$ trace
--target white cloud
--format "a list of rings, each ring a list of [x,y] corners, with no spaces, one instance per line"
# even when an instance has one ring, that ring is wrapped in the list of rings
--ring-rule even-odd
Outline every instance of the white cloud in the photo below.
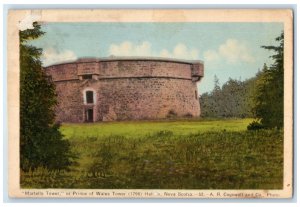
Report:
[[[197,59],[198,55],[198,50],[194,49],[188,49],[185,44],[180,43],[178,44],[177,44],[173,50],[173,54],[172,55],[177,58],[192,59]]]
[[[150,42],[146,41],[143,42],[139,44],[135,44],[129,41],[125,41],[119,44],[114,44],[110,45],[109,50],[109,55],[120,56],[139,56],[160,57],[172,58],[187,59],[198,59],[199,57],[199,53],[197,49],[193,48],[188,48],[185,44],[181,43],[179,43],[170,51],[166,49],[163,49],[159,51],[154,51]]]
[[[170,57],[171,55],[169,51],[165,49],[161,50],[161,51],[159,55],[159,57]]]
[[[208,50],[204,52],[204,58],[205,60],[210,62],[211,61],[215,61],[219,59],[220,57],[218,53],[219,52],[217,52],[214,50]]]
[[[245,43],[237,40],[235,39],[227,39],[225,43],[219,46],[218,50],[209,50],[204,52],[204,57],[207,62],[216,61],[222,58],[223,59],[228,63],[232,64],[236,63],[240,61],[250,63],[255,61],[254,57],[251,55],[250,51]]]
[[[76,60],[77,58],[74,52],[70,50],[66,50],[60,51],[60,52],[53,48],[48,48],[43,50],[42,61],[43,61],[43,65],[46,66],[56,63],[70,61]]]

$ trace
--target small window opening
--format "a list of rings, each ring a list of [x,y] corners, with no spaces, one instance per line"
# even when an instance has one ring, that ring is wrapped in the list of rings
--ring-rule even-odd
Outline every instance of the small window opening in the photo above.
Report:
[[[195,99],[198,100],[198,95],[196,89],[195,92]]]
[[[92,79],[92,75],[82,75],[82,79]]]
[[[93,95],[93,91],[86,91],[86,101],[89,105],[89,103],[94,103],[94,99],[93,101],[94,98]]]

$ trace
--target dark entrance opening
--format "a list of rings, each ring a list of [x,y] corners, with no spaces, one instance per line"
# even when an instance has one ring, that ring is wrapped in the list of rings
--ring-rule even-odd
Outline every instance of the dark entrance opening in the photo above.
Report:
[[[93,122],[94,121],[93,118],[93,109],[87,109],[86,112],[86,122]]]

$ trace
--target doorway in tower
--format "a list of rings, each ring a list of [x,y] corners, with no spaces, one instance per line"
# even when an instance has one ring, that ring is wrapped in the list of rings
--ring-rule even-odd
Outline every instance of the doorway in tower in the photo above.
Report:
[[[86,109],[85,114],[85,121],[88,122],[94,122],[94,116],[93,109]]]

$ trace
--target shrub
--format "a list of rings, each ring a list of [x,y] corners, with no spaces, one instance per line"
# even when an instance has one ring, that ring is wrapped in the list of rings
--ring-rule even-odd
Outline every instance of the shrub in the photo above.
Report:
[[[168,118],[172,118],[177,117],[177,113],[172,109],[170,110],[169,111],[166,117]]]
[[[248,130],[257,130],[265,128],[264,127],[262,124],[257,121],[254,121],[250,123],[247,127]]]

